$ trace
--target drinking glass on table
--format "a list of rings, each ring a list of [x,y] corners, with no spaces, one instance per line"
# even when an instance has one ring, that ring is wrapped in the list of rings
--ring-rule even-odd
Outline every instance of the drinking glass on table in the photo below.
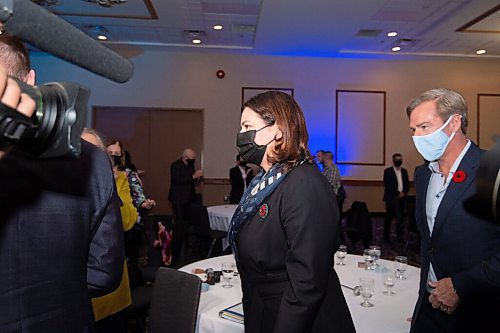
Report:
[[[337,265],[346,265],[344,261],[345,258],[347,253],[347,249],[346,245],[340,245],[337,251],[337,256],[339,260],[337,263]]]
[[[231,283],[231,279],[232,279],[234,275],[235,265],[234,263],[224,262],[226,263],[222,263],[221,269],[222,271],[222,275],[225,282],[222,286],[222,287],[227,288],[232,288],[233,286]]]
[[[390,296],[397,294],[393,291],[392,292],[392,288],[395,284],[395,281],[397,277],[397,273],[393,270],[389,270],[383,274],[383,283],[386,287],[386,290],[382,292],[384,293],[383,294]]]
[[[367,267],[366,266],[366,270],[374,270],[373,264],[375,259],[375,257],[374,253],[372,249],[365,249],[363,253],[363,257]]]
[[[374,258],[374,262],[373,266],[375,267],[379,264],[377,264],[377,260],[380,259],[381,253],[381,247],[376,245],[373,245],[369,247],[373,252]]]
[[[402,280],[407,278],[404,275],[405,272],[407,268],[407,257],[405,256],[396,256],[395,259],[395,266],[397,273],[397,278]]]
[[[361,296],[363,300],[363,302],[359,304],[364,307],[371,307],[375,306],[373,304],[369,302],[370,298],[374,295],[374,279],[372,278],[360,278],[360,282]]]

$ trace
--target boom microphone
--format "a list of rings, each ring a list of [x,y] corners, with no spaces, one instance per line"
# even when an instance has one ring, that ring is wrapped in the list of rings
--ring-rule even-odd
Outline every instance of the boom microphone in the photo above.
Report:
[[[133,73],[133,65],[130,61],[104,46],[67,22],[48,11],[28,0],[13,0],[13,8],[8,6],[12,0],[0,0],[0,6],[4,12],[0,14],[0,20],[4,23],[5,31],[11,35],[16,36],[27,41],[36,47],[47,52],[116,82],[123,83],[129,80]],[[10,7],[11,11],[6,11]]]

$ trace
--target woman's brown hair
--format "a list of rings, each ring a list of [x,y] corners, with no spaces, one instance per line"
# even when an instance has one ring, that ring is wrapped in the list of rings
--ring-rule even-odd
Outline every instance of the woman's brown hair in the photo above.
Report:
[[[271,164],[278,163],[284,163],[284,171],[288,171],[304,160],[312,164],[312,157],[308,147],[308,133],[303,113],[301,109],[294,99],[288,94],[278,91],[269,91],[254,96],[244,103],[243,108],[247,107],[254,111],[264,120],[267,125],[271,125],[275,123],[283,135],[279,138],[275,138],[276,142],[272,153],[267,158]]]

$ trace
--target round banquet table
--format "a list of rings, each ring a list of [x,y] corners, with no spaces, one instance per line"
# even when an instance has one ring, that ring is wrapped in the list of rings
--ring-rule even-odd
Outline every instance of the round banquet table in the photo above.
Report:
[[[235,210],[238,205],[231,205],[220,205],[207,207],[207,210],[211,229],[214,230],[224,231],[226,232],[228,231],[230,222]],[[226,237],[222,241],[222,248],[225,250],[228,246],[228,242]]]
[[[358,267],[358,262],[364,261],[362,256],[348,254],[345,259],[346,266],[334,265],[342,285],[350,287],[357,285],[360,277],[371,276],[375,282],[375,293],[370,301],[375,307],[365,308],[360,305],[362,301],[361,296],[355,296],[351,290],[345,287],[342,288],[356,328],[357,333],[405,333],[409,331],[410,324],[407,320],[412,314],[417,297],[420,269],[409,265],[404,275],[406,280],[397,280],[393,290],[396,294],[389,297],[381,292],[386,289],[383,284],[383,271],[394,268],[394,262],[382,259],[378,260],[378,266],[375,271],[368,271]],[[219,311],[240,302],[242,297],[240,278],[236,275],[232,280],[233,288],[227,289],[222,287],[222,282],[209,287],[208,291],[201,291],[196,332],[203,333],[244,333],[244,325],[219,317]],[[235,262],[233,255],[226,255],[196,262],[179,269],[190,274],[194,268],[220,270],[223,262]]]

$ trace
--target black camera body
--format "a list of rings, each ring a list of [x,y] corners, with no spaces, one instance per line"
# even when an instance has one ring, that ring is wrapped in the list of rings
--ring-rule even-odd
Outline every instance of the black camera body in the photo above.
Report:
[[[22,91],[35,100],[36,109],[31,119],[14,110],[0,103],[0,147],[14,146],[20,150],[38,158],[45,158],[69,156],[79,156],[81,149],[81,142],[80,135],[86,123],[86,113],[87,103],[90,92],[87,88],[73,83],[61,82],[55,82],[33,87],[29,86],[23,82],[17,81]]]

